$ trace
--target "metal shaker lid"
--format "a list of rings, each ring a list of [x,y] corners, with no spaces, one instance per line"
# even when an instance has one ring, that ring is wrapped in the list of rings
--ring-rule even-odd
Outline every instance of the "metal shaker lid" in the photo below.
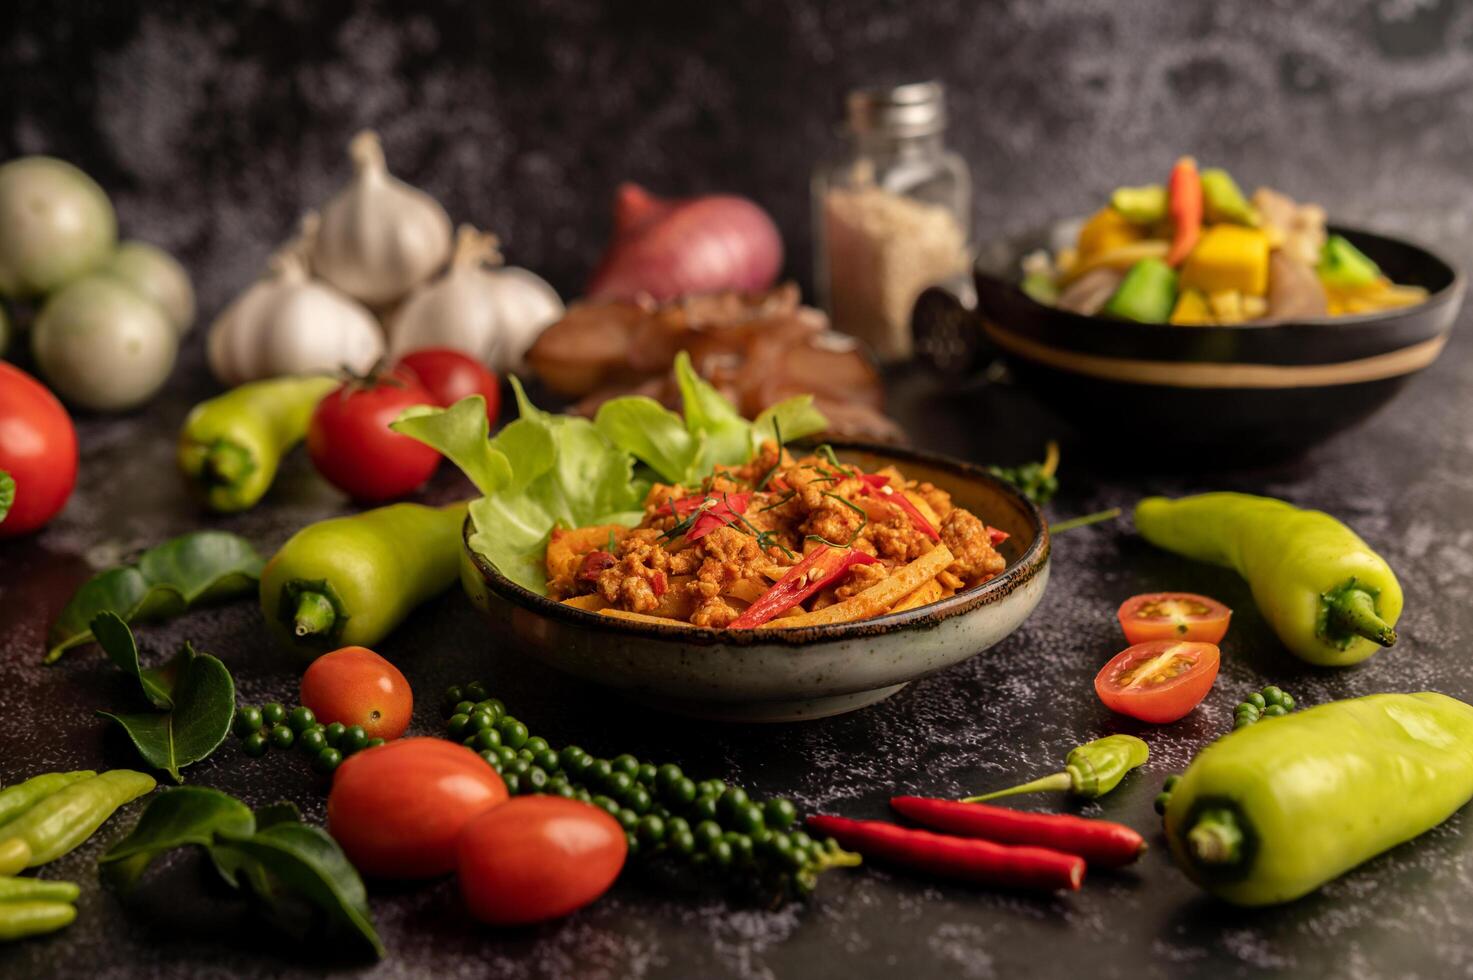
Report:
[[[922,136],[940,132],[946,128],[945,90],[943,84],[935,80],[898,85],[851,90],[846,99],[846,116],[848,127],[856,134],[880,133],[901,137]]]

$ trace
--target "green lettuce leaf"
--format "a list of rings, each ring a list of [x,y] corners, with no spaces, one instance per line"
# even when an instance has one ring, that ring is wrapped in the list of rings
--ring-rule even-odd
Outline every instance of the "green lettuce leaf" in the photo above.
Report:
[[[519,416],[490,439],[483,400],[473,395],[445,409],[418,407],[406,411],[391,427],[430,446],[459,466],[484,495],[468,507],[475,526],[469,545],[511,580],[539,594],[546,594],[544,557],[548,538],[553,528],[608,524],[637,525],[650,484],[636,473],[636,461],[669,483],[695,484],[717,464],[734,466],[745,462],[763,441],[780,433],[784,442],[822,431],[828,424],[806,395],[774,405],[750,423],[712,386],[699,377],[683,352],[674,366],[685,409],[683,418],[644,396],[614,398],[602,406],[594,420],[545,412],[532,404],[516,377],[511,379]]]

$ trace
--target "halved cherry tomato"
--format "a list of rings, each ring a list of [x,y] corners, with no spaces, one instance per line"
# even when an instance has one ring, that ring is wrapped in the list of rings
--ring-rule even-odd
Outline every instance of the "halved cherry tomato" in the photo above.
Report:
[[[1120,606],[1117,615],[1129,643],[1136,644],[1156,640],[1184,640],[1218,644],[1227,631],[1232,613],[1231,609],[1211,598],[1191,593],[1148,593],[1132,597]]]
[[[437,738],[421,737],[398,740],[357,752],[342,762],[336,771],[327,804],[328,828],[354,866],[364,875],[400,879],[429,878],[448,873],[456,867],[458,840],[470,820],[508,800],[506,785],[488,763],[468,747]]]
[[[471,821],[460,838],[458,853],[459,880],[464,900],[472,915],[484,922],[500,925],[532,923],[566,915],[602,896],[617,877],[625,861],[628,848],[625,832],[617,821],[600,807],[556,796],[521,796]]]
[[[1113,711],[1155,724],[1169,723],[1184,717],[1206,696],[1218,673],[1220,656],[1218,646],[1209,643],[1167,640],[1133,645],[1110,660],[1095,677],[1095,688],[1102,702]]]
[[[348,726],[359,725],[370,738],[396,739],[402,735],[410,723],[413,706],[412,692],[403,674],[391,663],[369,649],[359,646],[349,646],[324,654],[313,661],[302,677],[300,692],[302,704],[312,710],[318,722],[325,725],[337,722]]]

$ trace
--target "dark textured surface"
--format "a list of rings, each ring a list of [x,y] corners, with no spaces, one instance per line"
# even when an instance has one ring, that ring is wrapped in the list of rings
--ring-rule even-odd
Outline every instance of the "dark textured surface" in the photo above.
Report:
[[[227,19],[198,6],[9,4],[0,17],[0,157],[44,150],[76,159],[114,193],[126,232],[180,251],[197,277],[206,321],[342,175],[340,148],[358,126],[380,127],[394,168],[445,198],[452,214],[504,233],[513,257],[575,290],[600,247],[609,190],[627,176],[666,190],[742,189],[772,206],[792,245],[791,271],[806,273],[806,173],[825,143],[836,96],[850,82],[919,72],[944,76],[955,92],[954,142],[973,160],[982,233],[1019,229],[1091,206],[1110,185],[1159,173],[1179,147],[1327,204],[1338,218],[1439,243],[1458,261],[1473,253],[1465,164],[1473,129],[1473,10],[1449,3],[1148,3],[721,4],[592,5],[543,0],[539,3],[430,5],[401,22],[371,4],[240,4]],[[1270,493],[1336,512],[1389,557],[1409,595],[1398,648],[1348,672],[1310,671],[1281,651],[1234,576],[1155,554],[1120,524],[1059,538],[1050,592],[1026,627],[997,649],[852,716],[795,727],[728,729],[653,716],[527,663],[484,631],[459,593],[434,601],[383,646],[423,695],[416,728],[434,730],[433,703],[444,684],[480,675],[539,733],[607,754],[629,750],[845,814],[879,816],[892,790],[960,794],[1046,771],[1075,743],[1121,726],[1096,703],[1088,681],[1119,644],[1112,611],[1123,596],[1150,588],[1191,588],[1218,596],[1238,610],[1217,689],[1194,716],[1148,735],[1154,761],[1101,805],[1085,809],[1155,833],[1150,801],[1162,777],[1230,723],[1231,707],[1246,691],[1273,680],[1307,703],[1374,691],[1430,689],[1473,698],[1473,531],[1467,523],[1473,483],[1473,339],[1464,334],[1388,411],[1288,467],[1183,480],[1109,471],[1067,439],[1060,516],[1133,501],[1144,492],[1228,488]],[[879,869],[828,876],[813,902],[769,912],[627,879],[606,900],[563,923],[503,934],[471,926],[450,885],[374,889],[373,908],[391,952],[374,976],[640,977],[933,976],[1455,976],[1473,972],[1467,931],[1473,870],[1464,814],[1287,909],[1239,912],[1202,898],[1155,845],[1137,869],[1094,876],[1079,895],[1045,900],[936,883]],[[268,551],[304,522],[346,508],[295,456],[264,506],[239,518],[206,521],[172,478],[172,436],[190,402],[206,390],[197,334],[166,397],[128,418],[80,420],[84,471],[69,509],[37,539],[0,544],[0,782],[41,769],[130,764],[130,750],[91,713],[127,696],[122,677],[84,650],[51,669],[38,664],[45,624],[91,567],[203,523],[245,532]],[[85,882],[79,923],[57,937],[0,949],[3,976],[282,976],[339,968],[329,951],[276,947],[212,891],[194,862],[176,861],[126,904],[95,887],[95,859],[126,821],[45,872]],[[942,395],[922,378],[898,379],[896,409],[923,445],[979,460],[1020,461],[1058,428],[1022,393],[1003,384]],[[269,645],[257,611],[247,602],[142,632],[155,656],[188,638],[226,659],[249,701],[293,696],[299,665]],[[320,818],[323,784],[294,755],[249,762],[230,746],[187,776],[259,803],[287,796]],[[451,500],[467,488],[444,473],[428,497]]]

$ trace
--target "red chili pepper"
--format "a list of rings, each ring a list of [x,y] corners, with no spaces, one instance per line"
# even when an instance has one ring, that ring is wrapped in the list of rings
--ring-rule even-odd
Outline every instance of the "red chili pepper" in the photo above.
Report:
[[[903,796],[892,798],[891,806],[903,816],[934,830],[1006,844],[1039,846],[1082,857],[1092,866],[1118,867],[1135,862],[1148,846],[1140,834],[1127,826],[1109,821],[1088,819],[1065,814],[1039,814],[976,803],[967,803],[951,800]]]
[[[1187,155],[1177,161],[1170,175],[1168,185],[1168,213],[1173,225],[1173,236],[1167,259],[1169,265],[1176,266],[1183,262],[1195,246],[1200,235],[1203,216],[1203,191],[1195,160]]]
[[[698,540],[717,528],[725,526],[736,521],[738,515],[745,514],[750,503],[751,493],[738,493],[724,494],[719,498],[710,494],[688,496],[668,503],[659,510],[683,518],[701,510],[683,536],[689,541]]]
[[[987,526],[990,542],[994,547],[1004,542],[1010,537],[1009,533],[991,526]]]
[[[728,626],[735,629],[753,628],[766,622],[810,597],[834,581],[852,566],[862,564],[874,564],[877,559],[861,551],[818,545],[788,571]]]
[[[880,821],[853,820],[839,817],[818,815],[806,818],[809,829],[834,838],[841,846],[864,855],[940,876],[1007,887],[1051,891],[1080,889],[1087,864],[1081,857],[1039,847],[1018,847],[906,828]]]
[[[889,476],[877,474],[861,474],[860,479],[864,495],[877,497],[895,505],[909,517],[914,527],[933,541],[940,541],[940,536],[938,531],[911,500],[904,493],[888,486]]]
[[[596,550],[587,554],[581,563],[577,576],[579,580],[592,582],[597,581],[603,571],[617,563],[616,557],[608,551],[602,550]]]
[[[656,598],[664,596],[668,590],[668,581],[664,572],[656,569],[650,578],[650,585],[653,593]]]

